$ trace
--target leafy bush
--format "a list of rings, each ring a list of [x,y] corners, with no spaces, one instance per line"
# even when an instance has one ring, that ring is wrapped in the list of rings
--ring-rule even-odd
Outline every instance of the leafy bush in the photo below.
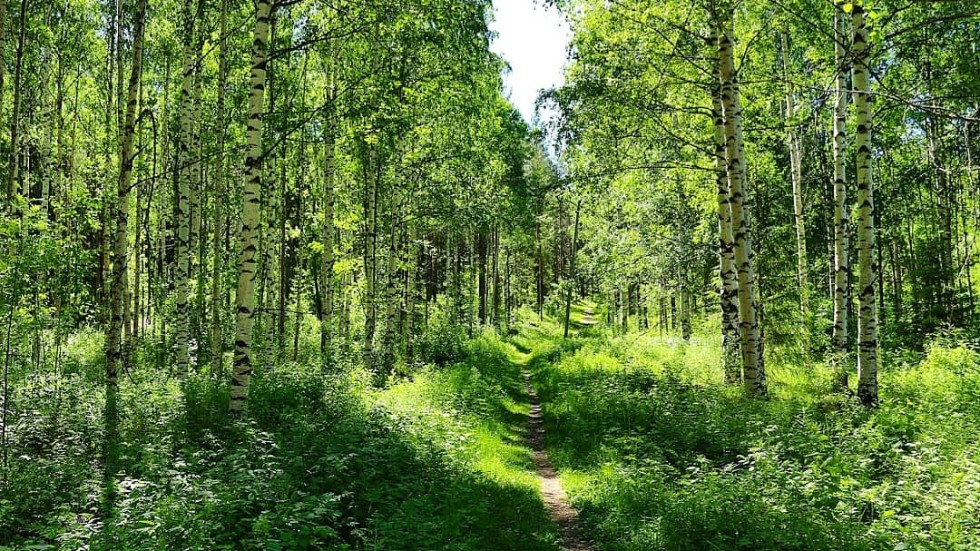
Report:
[[[229,416],[227,383],[194,373],[183,381],[158,379],[156,370],[139,367],[121,380],[120,469],[112,479],[117,489],[109,517],[104,515],[105,485],[100,466],[103,391],[100,382],[73,372],[38,382],[37,389],[23,385],[15,403],[32,407],[17,411],[8,484],[0,488],[0,548],[55,547],[66,549],[361,549],[554,550],[556,535],[540,503],[527,449],[510,441],[523,417],[514,414],[522,382],[508,356],[511,350],[492,331],[463,346],[464,361],[440,368],[430,366],[384,390],[371,390],[369,374],[355,369],[344,375],[323,373],[319,368],[285,364],[274,370],[257,370],[251,388],[248,414],[238,421]]]
[[[447,365],[461,360],[465,351],[464,347],[467,337],[466,330],[462,325],[454,324],[445,304],[433,308],[427,329],[420,336],[417,347],[420,360],[438,365]]]

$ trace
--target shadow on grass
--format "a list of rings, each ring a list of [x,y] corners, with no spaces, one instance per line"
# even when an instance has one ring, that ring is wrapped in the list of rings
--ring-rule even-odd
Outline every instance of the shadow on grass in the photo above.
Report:
[[[282,549],[473,550],[555,551],[557,535],[534,486],[520,478],[520,470],[532,468],[524,448],[522,412],[511,403],[524,400],[516,367],[508,363],[504,347],[482,349],[477,346],[466,364],[448,369],[476,373],[471,377],[442,377],[446,394],[465,397],[450,410],[433,401],[427,413],[404,415],[366,396],[354,382],[327,379],[313,371],[262,373],[252,383],[248,418],[235,423],[226,415],[227,389],[203,378],[188,381],[186,401],[163,395],[160,388],[127,385],[123,387],[119,494],[111,527],[91,524],[86,485],[23,512],[23,518],[4,517],[1,546],[57,545],[95,549]],[[446,421],[459,414],[473,417],[458,444]],[[11,500],[26,497],[30,480],[23,478],[24,487],[6,489],[1,498]],[[478,469],[479,461],[493,462],[500,471],[515,471],[514,478]],[[44,462],[78,461],[77,450],[67,457],[48,456]],[[501,457],[476,457],[486,445]],[[95,466],[87,478],[99,480]]]
[[[549,434],[549,447],[556,449],[559,462],[573,469],[591,469],[608,460],[606,451],[611,445],[627,453],[643,453],[649,458],[664,462],[681,470],[704,460],[717,467],[731,463],[747,453],[754,436],[758,435],[760,406],[722,389],[706,388],[663,379],[649,372],[634,370],[611,371],[596,369],[557,372],[546,367],[549,362],[541,362],[545,365],[537,369],[539,393],[547,405],[544,409],[545,422],[554,429]],[[651,449],[643,449],[648,441],[654,443]]]

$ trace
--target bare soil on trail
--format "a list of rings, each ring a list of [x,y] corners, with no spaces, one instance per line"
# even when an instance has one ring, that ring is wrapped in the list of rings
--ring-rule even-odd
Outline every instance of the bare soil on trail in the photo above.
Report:
[[[598,322],[594,317],[594,311],[590,308],[584,308],[581,320],[581,325],[588,326],[594,325]]]
[[[558,527],[561,540],[561,546],[564,551],[594,551],[594,547],[581,535],[578,513],[569,503],[556,472],[544,450],[544,440],[545,432],[539,399],[530,382],[530,374],[526,369],[522,369],[522,373],[531,405],[528,428],[528,440],[532,448],[534,461],[541,485],[541,489],[548,514]]]

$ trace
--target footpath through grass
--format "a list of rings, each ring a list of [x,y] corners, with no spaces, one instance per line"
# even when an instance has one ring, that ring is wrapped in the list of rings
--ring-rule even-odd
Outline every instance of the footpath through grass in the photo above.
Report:
[[[533,381],[542,402],[547,435],[546,448],[584,522],[586,534],[604,551],[711,550],[980,550],[980,354],[962,346],[937,344],[915,362],[890,364],[882,376],[882,405],[870,412],[831,391],[831,369],[819,364],[805,368],[777,359],[770,366],[771,399],[747,400],[739,389],[723,386],[717,342],[696,337],[689,343],[678,338],[633,334],[616,337],[598,327],[585,327],[569,341],[562,340],[559,325],[547,321],[526,327],[515,343],[532,354]]]
[[[773,398],[764,401],[743,399],[740,389],[722,386],[717,341],[633,334],[614,337],[582,305],[574,310],[572,338],[563,341],[559,323],[525,315],[516,336],[505,340],[491,331],[469,342],[455,363],[423,368],[381,390],[370,389],[363,371],[328,377],[306,363],[256,373],[246,420],[233,423],[227,416],[227,386],[197,374],[181,385],[141,366],[122,381],[119,492],[110,518],[101,515],[101,341],[81,334],[69,340],[62,370],[16,384],[7,484],[0,486],[0,549],[47,548],[105,550],[165,549],[558,551],[558,532],[545,511],[525,430],[529,410],[518,363],[525,361],[541,404],[546,432],[545,448],[581,520],[585,535],[602,551],[715,550],[980,550],[980,354],[960,345],[938,343],[912,362],[891,361],[882,375],[882,406],[871,412],[832,393],[827,366],[797,367],[774,351],[769,373]]]

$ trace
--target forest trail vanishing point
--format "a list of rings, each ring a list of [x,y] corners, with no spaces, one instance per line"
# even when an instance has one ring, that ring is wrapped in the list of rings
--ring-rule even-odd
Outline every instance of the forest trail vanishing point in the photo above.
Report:
[[[581,319],[580,324],[583,326],[588,326],[595,325],[597,321],[594,316],[594,310],[590,307],[585,307],[583,310]]]

